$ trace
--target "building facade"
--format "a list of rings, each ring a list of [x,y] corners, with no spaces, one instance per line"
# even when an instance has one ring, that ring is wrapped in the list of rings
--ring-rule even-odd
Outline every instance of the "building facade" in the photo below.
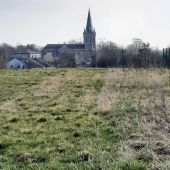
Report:
[[[83,43],[75,44],[48,44],[44,47],[42,51],[42,55],[43,59],[47,61],[47,62],[52,61],[54,62],[55,61],[59,60],[63,53],[72,54],[74,54],[76,67],[77,66],[84,67],[93,67],[95,66],[96,58],[96,33],[94,29],[92,24],[92,20],[90,11],[89,9],[88,15],[86,29],[85,27],[83,35],[84,41]]]
[[[25,58],[41,58],[41,53],[36,51],[32,51],[27,49],[27,50],[20,51],[14,52],[10,54],[9,53],[9,58],[18,58],[16,57]]]

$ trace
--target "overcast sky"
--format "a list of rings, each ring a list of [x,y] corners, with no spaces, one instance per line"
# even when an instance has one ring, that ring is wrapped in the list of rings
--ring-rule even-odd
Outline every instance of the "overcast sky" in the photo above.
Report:
[[[5,42],[14,45],[21,43],[23,44],[32,43],[42,46],[48,43],[61,43],[66,42],[72,39],[82,39],[82,33],[86,24],[88,8],[89,8],[89,0],[0,0],[0,43]],[[151,43],[152,46],[165,47],[170,44],[170,0],[92,0],[90,2],[93,24],[96,29],[98,41],[103,40],[109,40],[113,41],[119,45],[126,45],[131,43],[132,38],[140,38]]]

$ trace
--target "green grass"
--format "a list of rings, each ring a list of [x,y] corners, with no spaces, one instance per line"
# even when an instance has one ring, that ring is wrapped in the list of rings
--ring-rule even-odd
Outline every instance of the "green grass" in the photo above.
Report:
[[[169,144],[170,138],[169,134],[170,128],[169,124],[170,98],[170,75],[168,70],[144,70],[100,69],[60,69],[52,70],[45,70],[12,71],[4,70],[0,70],[0,169],[49,169],[70,170],[74,169],[91,170],[101,170],[105,169],[112,170],[145,170],[153,168],[167,169],[170,168],[169,159],[170,161]]]

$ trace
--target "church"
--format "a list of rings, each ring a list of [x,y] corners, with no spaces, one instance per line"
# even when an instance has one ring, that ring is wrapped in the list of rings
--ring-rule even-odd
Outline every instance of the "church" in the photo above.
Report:
[[[43,48],[42,53],[42,57],[45,61],[50,63],[55,62],[60,59],[63,55],[64,54],[72,54],[70,55],[74,56],[75,62],[76,67],[95,67],[96,59],[96,33],[92,23],[92,21],[90,9],[89,8],[88,14],[86,28],[84,29],[83,36],[84,41],[83,43],[75,44],[48,44]]]

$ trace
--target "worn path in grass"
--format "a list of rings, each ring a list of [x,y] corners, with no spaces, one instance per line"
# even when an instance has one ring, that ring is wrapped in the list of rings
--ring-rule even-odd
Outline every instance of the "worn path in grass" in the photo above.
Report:
[[[161,70],[133,70],[111,69],[59,69],[55,70],[5,71],[0,71],[0,165],[0,169],[105,169],[144,169],[153,167],[165,169],[169,166],[169,131],[169,99],[170,93],[169,72]]]

